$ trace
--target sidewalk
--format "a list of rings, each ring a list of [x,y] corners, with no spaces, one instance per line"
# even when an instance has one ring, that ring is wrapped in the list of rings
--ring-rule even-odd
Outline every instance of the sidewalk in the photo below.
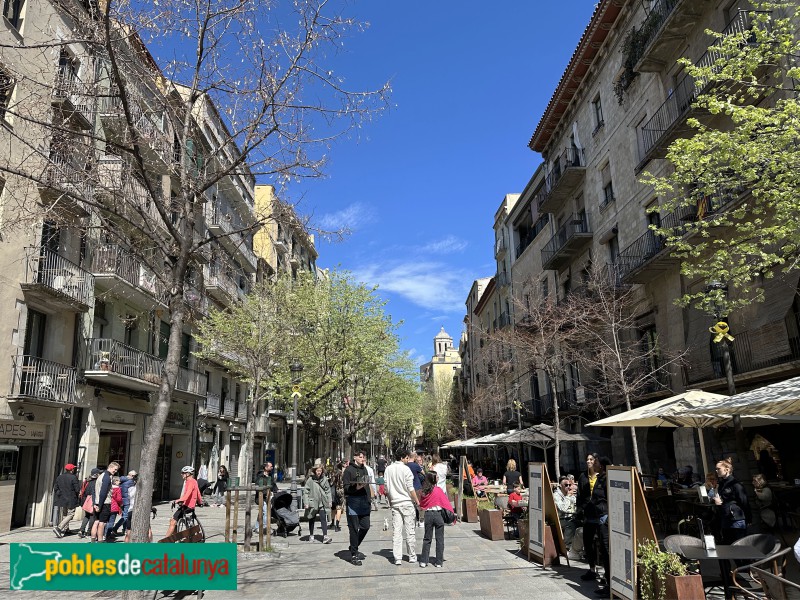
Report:
[[[586,565],[573,563],[571,567],[563,566],[546,569],[519,556],[517,540],[490,541],[480,536],[478,523],[460,523],[445,529],[445,568],[423,568],[405,561],[399,566],[394,565],[391,554],[392,530],[383,531],[384,518],[391,522],[390,509],[382,508],[372,514],[372,526],[361,548],[365,558],[360,568],[349,563],[348,534],[345,522],[340,533],[328,531],[333,540],[331,544],[307,543],[308,523],[302,523],[302,536],[291,535],[286,539],[273,537],[276,554],[262,556],[254,553],[239,555],[238,591],[209,591],[204,598],[215,599],[323,597],[328,600],[376,597],[383,599],[501,598],[518,597],[547,599],[576,598],[593,598],[594,584],[579,581]],[[49,529],[22,529],[0,535],[0,589],[8,590],[9,566],[9,542],[60,542]],[[224,542],[225,508],[206,507],[197,510],[209,543]],[[152,521],[154,538],[159,539],[165,533],[171,512],[168,504],[158,505],[158,517]],[[0,592],[0,596],[41,600],[51,600],[52,594],[41,592],[15,592],[13,596]],[[70,593],[70,597],[77,600],[112,596],[102,592]],[[423,529],[417,528],[417,553],[421,553]],[[69,535],[63,541],[80,542],[76,535]],[[77,531],[80,522],[73,521],[71,530]],[[244,529],[239,527],[239,542],[243,537]],[[314,533],[322,534],[317,522]],[[245,519],[240,510],[240,524]]]

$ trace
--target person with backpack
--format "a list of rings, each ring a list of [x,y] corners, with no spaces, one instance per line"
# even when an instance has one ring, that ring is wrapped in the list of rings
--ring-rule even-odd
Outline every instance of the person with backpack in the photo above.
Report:
[[[129,528],[128,519],[131,503],[130,504],[129,491],[135,485],[139,474],[135,470],[131,470],[127,476],[120,477],[120,486],[122,501],[122,510],[121,519],[115,523],[110,535],[119,536],[118,530],[122,527],[124,533]]]

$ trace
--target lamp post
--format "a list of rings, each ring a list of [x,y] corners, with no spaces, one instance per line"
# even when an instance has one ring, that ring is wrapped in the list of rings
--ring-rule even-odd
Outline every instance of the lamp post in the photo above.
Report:
[[[292,388],[293,410],[293,426],[292,449],[292,468],[290,492],[296,509],[299,509],[299,502],[297,494],[297,431],[298,409],[298,400],[301,396],[300,391],[301,374],[303,369],[302,363],[295,358],[290,365]]]

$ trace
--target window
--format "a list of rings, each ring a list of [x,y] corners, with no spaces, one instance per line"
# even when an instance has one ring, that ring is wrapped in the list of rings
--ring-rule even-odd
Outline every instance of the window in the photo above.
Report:
[[[602,195],[600,205],[601,209],[607,207],[615,198],[614,196],[613,185],[611,177],[610,163],[606,163],[601,169],[602,189]]]
[[[4,69],[0,66],[0,119],[6,120],[6,113],[11,102],[11,99],[14,88],[15,82],[12,76]]]
[[[24,0],[3,0],[3,15],[14,28],[20,30],[23,22],[22,15],[24,4]]]
[[[545,278],[541,280],[540,286],[542,299],[546,299],[549,295],[549,287],[548,280],[545,276]]]
[[[594,129],[593,134],[597,132],[604,124],[601,101],[599,93],[591,103],[592,108],[592,112],[594,119]]]

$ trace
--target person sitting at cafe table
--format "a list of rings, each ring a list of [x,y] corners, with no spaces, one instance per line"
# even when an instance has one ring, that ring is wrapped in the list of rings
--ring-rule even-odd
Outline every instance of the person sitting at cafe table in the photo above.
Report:
[[[693,487],[696,483],[692,465],[687,465],[679,470],[679,474],[677,483],[684,488]]]
[[[567,476],[562,476],[559,481],[559,485],[554,494],[554,500],[557,508],[562,531],[567,549],[571,548],[577,525],[576,516],[576,490]]]
[[[776,513],[772,507],[773,503],[773,493],[766,480],[763,474],[759,473],[754,476],[752,481],[755,494],[755,505],[761,520],[762,526],[768,529],[772,529],[776,523]]]
[[[475,475],[472,479],[472,485],[475,492],[476,496],[481,497],[485,497],[484,487],[488,484],[488,480],[483,474],[483,470],[479,467]]]
[[[508,496],[508,501],[509,511],[512,516],[519,517],[523,515],[524,509],[527,505],[527,500],[522,495],[522,490],[520,486],[516,486]]]
[[[663,467],[659,467],[657,471],[656,477],[656,481],[661,483],[658,484],[665,487],[671,482],[670,478],[666,473]]]

